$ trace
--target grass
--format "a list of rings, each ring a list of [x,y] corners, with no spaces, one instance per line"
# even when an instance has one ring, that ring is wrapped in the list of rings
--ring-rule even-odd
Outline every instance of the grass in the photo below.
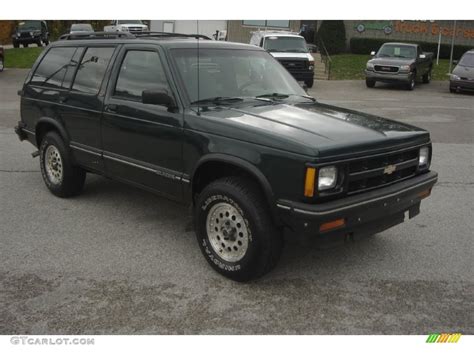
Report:
[[[38,47],[34,47],[22,48],[15,48],[5,49],[5,68],[31,68],[38,56],[43,51],[44,47]]]
[[[331,80],[358,80],[365,79],[364,72],[367,61],[372,57],[368,55],[344,54],[336,55],[331,57],[332,61],[331,66]],[[449,64],[449,60],[445,59],[440,59],[438,67],[434,62],[432,76],[432,80],[448,80],[447,72],[448,74]]]

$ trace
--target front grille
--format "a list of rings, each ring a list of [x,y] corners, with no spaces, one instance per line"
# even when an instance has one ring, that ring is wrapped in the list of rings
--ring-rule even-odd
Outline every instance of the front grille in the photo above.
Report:
[[[128,30],[129,28],[129,32],[134,33],[139,32],[143,32],[143,28],[141,27],[129,27]]]
[[[374,66],[374,70],[380,72],[395,73],[399,71],[399,67],[394,66],[376,65]]]
[[[278,61],[280,61],[280,62],[288,71],[303,70],[308,68],[308,61],[306,60],[293,60],[283,59]]]
[[[31,36],[29,32],[24,32],[20,33],[20,38],[31,38]]]
[[[406,151],[374,157],[371,157],[350,162],[348,166],[348,182],[347,193],[352,194],[377,188],[386,185],[414,176],[418,167],[418,159],[419,149],[411,149]]]

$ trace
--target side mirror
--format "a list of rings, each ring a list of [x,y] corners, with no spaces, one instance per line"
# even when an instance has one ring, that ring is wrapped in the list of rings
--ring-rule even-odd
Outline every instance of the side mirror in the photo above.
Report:
[[[176,107],[175,101],[171,96],[166,89],[147,89],[142,92],[142,102],[145,104],[158,105],[167,107],[171,109]]]
[[[375,56],[376,52],[375,51],[371,51],[370,54],[371,56]]]
[[[424,54],[420,54],[419,57],[421,59],[425,59],[426,57],[426,55]]]

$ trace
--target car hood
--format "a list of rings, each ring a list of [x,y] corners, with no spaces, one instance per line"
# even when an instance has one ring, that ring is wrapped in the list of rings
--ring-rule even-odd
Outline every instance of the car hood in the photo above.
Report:
[[[463,78],[474,79],[474,67],[469,67],[457,65],[453,71],[452,73],[458,76]]]
[[[216,124],[209,125],[206,129],[217,130],[215,133],[227,136],[302,154],[311,155],[320,158],[334,158],[340,156],[356,156],[369,152],[390,150],[400,147],[424,143],[430,140],[428,132],[419,128],[399,122],[363,113],[319,103],[263,103],[252,105],[245,104],[215,108],[202,112],[202,117],[212,119]],[[232,129],[221,125],[233,125]]]
[[[371,63],[375,65],[387,65],[394,66],[409,65],[416,61],[414,60],[416,59],[404,58],[395,58],[386,57],[382,57],[378,58],[374,58],[368,61]]]

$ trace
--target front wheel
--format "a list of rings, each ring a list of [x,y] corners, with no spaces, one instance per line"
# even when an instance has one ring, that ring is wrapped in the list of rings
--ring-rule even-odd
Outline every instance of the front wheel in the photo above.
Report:
[[[375,87],[376,81],[374,80],[366,79],[366,85],[368,88],[372,88]]]
[[[23,46],[25,48],[27,48],[29,44],[28,43],[24,43]]]
[[[45,183],[49,190],[55,195],[61,197],[69,197],[79,194],[82,190],[84,185],[86,174],[85,170],[77,166],[73,165],[72,158],[69,150],[61,137],[55,132],[48,132],[44,137],[40,145],[40,163],[42,176]]]
[[[19,48],[19,43],[15,41],[13,43],[13,47],[15,48]]]
[[[304,82],[308,88],[312,88],[314,84],[314,77],[313,79],[307,80]]]
[[[416,75],[414,74],[411,78],[409,82],[406,87],[407,89],[411,91],[414,90],[416,82]]]
[[[199,195],[196,202],[194,212],[194,220],[197,239],[201,250],[208,263],[219,273],[233,280],[243,282],[260,277],[271,270],[277,264],[281,251],[283,242],[281,232],[274,226],[269,209],[263,196],[255,183],[251,180],[240,177],[226,177],[215,181],[208,185]]]

